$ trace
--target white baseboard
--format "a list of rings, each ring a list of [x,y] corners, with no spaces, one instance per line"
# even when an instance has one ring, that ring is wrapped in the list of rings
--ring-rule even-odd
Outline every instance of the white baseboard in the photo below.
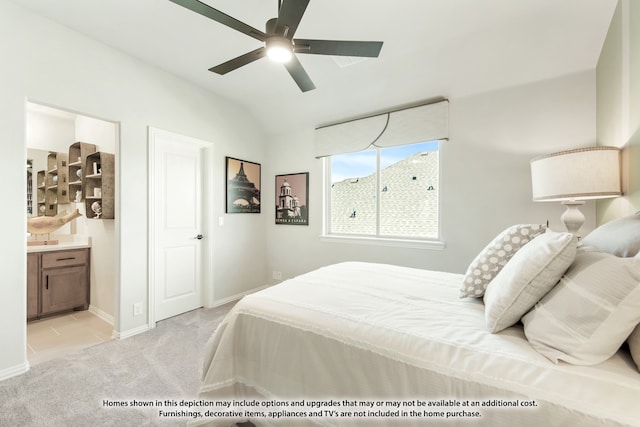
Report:
[[[111,315],[107,313],[92,305],[90,305],[88,310],[93,314],[108,323],[113,326],[114,324],[114,317]]]
[[[24,363],[8,368],[0,370],[0,381],[8,379],[12,377],[26,373],[30,369],[30,365],[28,361],[25,361]]]
[[[231,302],[237,301],[245,296],[259,291],[267,288],[272,285],[267,285],[249,290],[223,299],[214,301],[213,304],[206,308],[213,308],[221,306]]]
[[[219,300],[213,302],[213,304],[205,308],[212,308],[224,305],[225,304],[239,300],[245,296],[259,291],[266,288],[270,287],[270,285],[267,285],[256,288]],[[151,329],[148,324],[136,328],[121,332],[113,330],[113,339],[125,339],[135,335],[149,331]]]
[[[150,329],[147,323],[145,325],[125,331],[119,332],[115,330],[113,332],[113,338],[116,339],[124,339],[146,332]]]

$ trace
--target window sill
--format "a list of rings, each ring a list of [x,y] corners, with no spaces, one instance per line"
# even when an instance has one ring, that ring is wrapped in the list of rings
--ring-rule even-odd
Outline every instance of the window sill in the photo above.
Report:
[[[319,237],[321,242],[358,244],[367,245],[393,247],[418,249],[431,250],[444,250],[446,243],[438,240],[418,240],[370,237],[335,235],[323,235]]]

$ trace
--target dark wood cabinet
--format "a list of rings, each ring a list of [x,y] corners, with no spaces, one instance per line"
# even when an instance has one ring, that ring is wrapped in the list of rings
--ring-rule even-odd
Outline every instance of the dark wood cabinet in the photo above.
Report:
[[[41,292],[41,308],[40,315],[45,315],[71,309],[88,309],[87,294],[87,280],[86,267],[82,266],[42,270],[42,277],[43,288]]]
[[[38,290],[39,278],[39,257],[37,253],[28,253],[27,256],[27,319],[30,320],[37,318],[38,314],[38,310],[39,294]]]
[[[31,320],[52,314],[72,310],[85,310],[89,308],[90,294],[90,248],[28,253],[28,286],[27,299],[28,303],[27,318]]]

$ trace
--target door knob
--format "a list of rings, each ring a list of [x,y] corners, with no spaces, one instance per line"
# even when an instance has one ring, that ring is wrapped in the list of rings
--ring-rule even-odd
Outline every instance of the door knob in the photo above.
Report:
[[[202,234],[198,234],[195,238],[199,240],[202,240],[204,237],[204,235]]]

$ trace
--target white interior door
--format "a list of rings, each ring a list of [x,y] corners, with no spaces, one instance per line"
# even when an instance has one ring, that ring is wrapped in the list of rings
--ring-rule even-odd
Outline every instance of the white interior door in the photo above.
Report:
[[[154,305],[151,318],[154,322],[201,307],[203,305],[202,288],[203,221],[202,216],[204,147],[192,138],[155,129],[150,130],[150,146],[153,161],[151,177],[153,181],[152,223],[151,280],[150,296]]]

